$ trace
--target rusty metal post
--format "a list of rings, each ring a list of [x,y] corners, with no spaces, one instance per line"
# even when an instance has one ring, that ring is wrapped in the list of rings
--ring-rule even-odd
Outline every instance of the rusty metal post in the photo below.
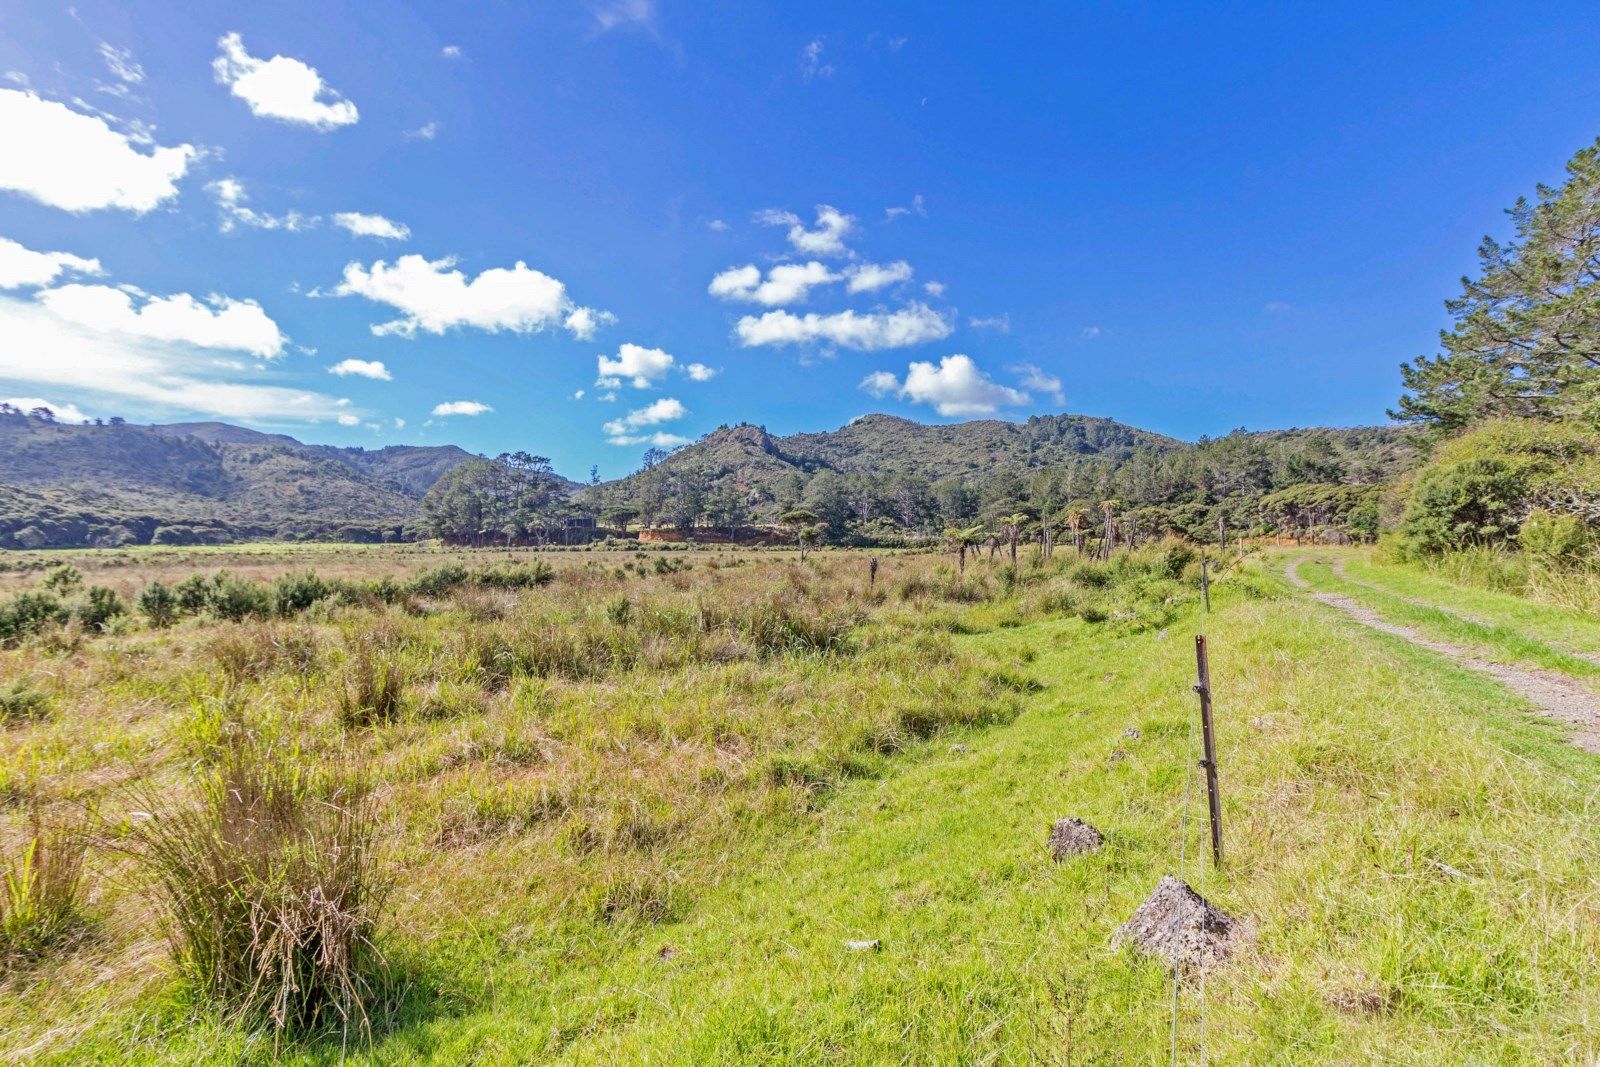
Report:
[[[1212,709],[1212,698],[1206,637],[1198,634],[1196,640],[1197,683],[1194,688],[1199,696],[1202,725],[1203,757],[1201,764],[1206,774],[1212,850],[1215,864],[1219,869],[1222,865],[1222,840],[1220,802]]]

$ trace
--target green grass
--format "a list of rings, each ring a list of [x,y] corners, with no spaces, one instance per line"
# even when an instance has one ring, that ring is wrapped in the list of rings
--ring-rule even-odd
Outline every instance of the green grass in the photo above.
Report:
[[[1179,602],[1147,628],[1040,615],[1023,594],[959,609],[968,635],[948,638],[960,663],[995,664],[1034,683],[1014,716],[983,716],[848,765],[818,763],[820,790],[796,780],[735,809],[733,821],[695,817],[662,845],[616,852],[539,852],[537,825],[581,793],[529,794],[527,774],[550,759],[517,744],[577,744],[599,773],[644,772],[692,739],[708,717],[731,729],[739,700],[760,705],[761,729],[778,733],[761,681],[792,697],[832,685],[835,701],[863,700],[850,660],[804,657],[750,667],[677,667],[670,676],[627,676],[637,695],[599,688],[518,691],[511,699],[539,735],[517,734],[506,707],[446,725],[402,720],[373,732],[370,767],[400,811],[440,801],[489,837],[472,847],[407,835],[399,850],[401,935],[386,945],[415,992],[373,1046],[345,1051],[354,1062],[765,1063],[1165,1063],[1172,991],[1162,968],[1109,946],[1111,934],[1165,873],[1178,873],[1180,811],[1190,776],[1194,608]],[[1600,846],[1591,821],[1600,764],[1493,682],[1290,594],[1271,567],[1215,586],[1211,633],[1228,866],[1213,872],[1205,856],[1203,788],[1194,782],[1185,875],[1216,904],[1250,921],[1255,935],[1235,962],[1184,992],[1179,1030],[1184,1062],[1545,1062],[1584,1061],[1600,1050]],[[36,1058],[57,1062],[235,1062],[267,1057],[269,1040],[216,1022],[155,974],[128,995],[92,983],[0,992],[0,1029],[33,1008],[27,1042],[53,1031]],[[1079,815],[1107,834],[1103,852],[1055,865],[1044,846],[1051,822]],[[596,833],[642,833],[655,810],[648,792]],[[335,1061],[338,1045],[288,1045],[288,1061]],[[277,700],[292,682],[269,674],[254,691]],[[880,952],[850,952],[845,940],[876,938]],[[889,685],[891,659],[862,663]],[[470,744],[474,762],[449,769]],[[601,882],[578,876],[599,861]]]

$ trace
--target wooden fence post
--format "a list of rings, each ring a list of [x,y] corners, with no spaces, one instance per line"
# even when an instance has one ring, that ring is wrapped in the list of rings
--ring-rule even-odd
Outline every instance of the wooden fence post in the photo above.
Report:
[[[1219,792],[1207,643],[1205,635],[1196,635],[1197,683],[1194,688],[1199,696],[1202,725],[1203,757],[1201,764],[1206,773],[1211,840],[1214,863],[1219,869],[1222,865],[1222,836]]]

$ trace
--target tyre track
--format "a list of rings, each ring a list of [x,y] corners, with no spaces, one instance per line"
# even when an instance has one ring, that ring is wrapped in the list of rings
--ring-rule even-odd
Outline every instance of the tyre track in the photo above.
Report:
[[[1593,694],[1565,677],[1546,671],[1519,667],[1483,660],[1462,647],[1430,638],[1411,628],[1388,622],[1372,609],[1347,596],[1315,590],[1297,571],[1303,558],[1286,562],[1284,574],[1288,582],[1312,598],[1340,611],[1359,623],[1445,657],[1469,669],[1488,675],[1507,688],[1530,700],[1545,716],[1571,726],[1570,743],[1589,752],[1600,753],[1600,703]]]

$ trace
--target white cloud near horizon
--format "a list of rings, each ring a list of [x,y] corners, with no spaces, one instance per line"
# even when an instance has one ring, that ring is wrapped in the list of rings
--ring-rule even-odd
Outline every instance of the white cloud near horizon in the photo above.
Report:
[[[409,238],[411,234],[409,227],[379,214],[370,214],[358,212],[339,212],[332,216],[333,224],[356,236],[403,240]]]
[[[612,436],[622,435],[636,429],[682,418],[689,413],[687,408],[678,400],[671,398],[661,398],[644,408],[633,410],[625,416],[608,422],[603,425],[604,432]]]
[[[469,280],[450,257],[430,261],[417,253],[399,257],[392,265],[380,259],[367,268],[356,262],[348,263],[334,295],[359,295],[402,311],[402,318],[369,327],[375,335],[414,336],[418,330],[439,335],[451,329],[469,327],[490,332],[534,333],[560,325],[580,338],[608,313],[577,307],[569,298],[563,283],[518,261],[513,268],[489,268]]]
[[[0,89],[0,189],[12,191],[47,205],[75,213],[115,207],[142,214],[177,196],[177,184],[200,153],[189,143],[171,147],[151,146],[143,152],[132,136],[114,129],[99,115],[87,115],[24,90]]]
[[[77,423],[92,421],[90,417],[74,404],[53,402],[40,397],[0,397],[0,404],[7,404],[24,412],[30,412],[41,407],[49,409],[56,417],[58,421]]]
[[[47,302],[0,295],[0,383],[20,383],[96,397],[95,407],[119,415],[122,404],[165,413],[193,414],[263,423],[297,423],[336,419],[339,415],[360,414],[349,401],[312,390],[252,381],[228,380],[224,375],[251,372],[232,360],[220,359],[216,350],[200,347],[192,336],[177,340],[160,337],[155,315],[142,333],[100,328],[56,313]],[[116,317],[139,316],[127,304],[118,309],[107,302]]]
[[[213,69],[217,82],[228,87],[233,95],[245,101],[254,115],[309,126],[322,133],[358,122],[359,116],[357,106],[326,84],[316,69],[297,59],[279,55],[263,60],[248,53],[238,32],[231,32],[218,40],[219,55],[213,60]]]
[[[736,336],[744,347],[823,343],[863,351],[871,351],[919,344],[948,337],[953,329],[949,320],[921,302],[914,301],[897,310],[862,313],[851,310],[829,314],[806,313],[803,317],[781,310],[741,318],[736,325]]]
[[[392,374],[382,361],[367,361],[351,358],[347,358],[329,367],[329,373],[342,377],[349,376],[357,376],[377,380],[388,381],[392,380]]]
[[[62,274],[69,272],[93,276],[102,275],[104,271],[98,259],[82,257],[63,252],[40,252],[29,249],[17,242],[0,236],[0,289],[43,286],[51,283]]]
[[[1065,405],[1065,397],[1062,380],[1058,377],[1047,373],[1035,364],[1022,364],[1008,369],[1020,375],[1019,384],[1023,390],[1032,390],[1049,395],[1056,405]]]
[[[491,406],[480,402],[463,400],[459,401],[441,402],[432,409],[431,414],[436,417],[463,416],[475,416],[494,411]]]
[[[1031,403],[1033,399],[1025,392],[996,383],[967,355],[955,354],[942,358],[937,365],[929,361],[912,361],[903,382],[888,371],[874,372],[863,379],[859,386],[872,395],[882,397],[893,394],[911,402],[932,405],[940,416],[955,417],[991,416],[1004,406],[1019,406]]]
[[[129,287],[73,283],[41,291],[35,299],[57,318],[91,330],[214,349],[243,352],[266,360],[281,356],[286,338],[258,302],[211,295],[204,302],[185,292],[159,297]]]

